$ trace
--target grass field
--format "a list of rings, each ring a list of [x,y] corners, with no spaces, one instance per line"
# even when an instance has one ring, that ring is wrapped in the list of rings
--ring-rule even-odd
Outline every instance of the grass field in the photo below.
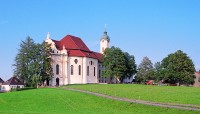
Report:
[[[108,99],[103,98],[83,93],[66,90],[62,89],[43,88],[41,89],[37,89],[21,91],[6,93],[1,93],[0,96],[0,113],[5,114],[11,113],[11,114],[15,113],[19,114],[24,113],[39,113],[44,114],[44,113],[48,114],[52,113],[54,114],[65,113],[63,114],[72,113],[111,113],[118,113],[122,114],[126,113],[153,114],[157,113],[168,114],[176,113],[179,114],[179,113],[184,114],[197,114],[200,112],[194,111],[182,110],[166,108],[150,106],[138,104],[130,103]],[[84,86],[89,88],[89,85]]]
[[[133,99],[150,101],[167,103],[180,104],[192,104],[200,106],[200,88],[191,87],[187,87],[169,86],[149,86],[145,85],[129,84],[89,84],[85,85],[74,85],[66,86],[64,87],[71,88],[80,89],[95,92],[110,95],[119,97]]]

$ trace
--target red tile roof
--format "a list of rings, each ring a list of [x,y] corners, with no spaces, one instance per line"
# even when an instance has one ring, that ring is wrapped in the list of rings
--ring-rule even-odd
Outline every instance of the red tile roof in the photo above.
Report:
[[[0,83],[4,83],[4,82],[0,77]]]
[[[51,40],[55,43],[55,45],[58,50],[62,50],[62,47],[60,47],[60,42],[55,40]]]
[[[59,48],[62,49],[63,47],[64,45],[67,50],[70,49],[77,49],[87,51],[91,51],[89,49],[81,39],[77,37],[70,35],[65,36],[61,41],[60,39],[60,46],[63,46]]]
[[[93,52],[97,57],[100,62],[104,62],[102,60],[103,55],[101,53]]]
[[[24,85],[24,83],[19,80],[19,79],[14,76],[12,77],[4,83],[2,84],[5,85]]]
[[[77,37],[70,35],[65,36],[63,39],[59,40],[61,41],[52,40],[55,44],[57,49],[60,50],[64,49],[63,48],[63,45],[68,52],[68,55],[71,56],[87,57],[97,59],[101,62],[101,60],[102,54],[95,52],[89,50],[89,49],[81,39]]]

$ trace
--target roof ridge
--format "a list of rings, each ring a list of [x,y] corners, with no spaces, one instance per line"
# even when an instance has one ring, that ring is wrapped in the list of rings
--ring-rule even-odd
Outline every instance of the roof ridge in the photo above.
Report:
[[[11,77],[11,79],[9,83],[10,86],[11,81],[12,83],[13,77]]]
[[[79,50],[80,48],[73,39],[72,37],[77,38],[79,37],[77,37],[70,35],[69,35],[71,39],[78,48]],[[79,38],[79,39],[80,39],[81,38]]]

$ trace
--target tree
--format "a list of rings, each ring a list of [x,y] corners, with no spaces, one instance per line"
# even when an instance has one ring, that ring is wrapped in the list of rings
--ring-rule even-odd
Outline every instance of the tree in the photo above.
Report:
[[[32,79],[31,86],[37,88],[38,88],[38,85],[41,81],[42,76],[35,74],[33,75],[31,81]]]
[[[129,54],[130,53],[124,52],[125,57],[126,71],[125,70],[124,74],[125,72],[124,77],[129,77],[129,78],[135,74],[136,72],[137,74],[137,67],[135,63],[135,57],[134,56]]]
[[[43,42],[41,46],[42,54],[41,52],[42,58],[42,62],[41,75],[42,77],[41,79],[44,83],[45,79],[47,82],[53,78],[53,70],[51,62],[52,62],[51,55],[51,47],[50,47],[51,45],[45,42]]]
[[[41,44],[35,44],[33,47],[33,48],[32,52],[29,53],[32,53],[32,57],[31,59],[30,57],[31,61],[28,67],[31,69],[29,69],[30,81],[30,85],[33,87],[38,87],[38,84],[42,83],[41,82],[41,70],[42,66],[41,66],[43,61],[42,60],[42,55]]]
[[[28,36],[25,41],[21,41],[20,48],[18,51],[18,53],[15,58],[15,62],[14,67],[15,65],[15,72],[14,70],[15,75],[17,75],[19,79],[23,81],[25,84],[29,86],[30,85],[32,72],[31,73],[32,68],[31,67],[31,63],[33,62],[34,52],[35,44],[33,40],[33,39]]]
[[[121,49],[113,46],[111,48],[107,48],[104,53],[103,58],[103,62],[104,70],[103,68],[102,73],[103,77],[110,77],[112,79],[114,76],[120,83],[121,81],[121,77],[126,73],[124,72],[128,69],[126,67],[125,56]]]
[[[142,83],[144,83],[148,80],[154,80],[155,78],[154,72],[155,74],[153,67],[153,65],[151,61],[148,57],[144,57],[142,61],[138,67],[138,71],[135,78],[137,82]]]
[[[195,76],[194,77],[195,68],[193,63],[191,59],[187,56],[188,55],[180,50],[179,50],[174,53],[170,54],[165,58],[162,61],[163,72],[165,81],[167,81],[169,83],[173,84],[177,83],[182,84],[193,84]]]
[[[53,75],[53,71],[52,69],[50,52],[51,52],[50,46],[44,43],[40,44],[36,44],[32,38],[28,37],[27,38],[26,40],[21,42],[20,47],[20,48],[18,51],[18,53],[15,58],[15,62],[14,67],[15,65],[15,70],[14,72],[18,77],[20,79],[27,85],[25,86],[31,86],[36,87],[43,82],[45,81],[43,80],[49,80],[51,79]]]
[[[163,79],[163,75],[161,62],[157,62],[154,64],[155,74],[155,81],[157,82]]]

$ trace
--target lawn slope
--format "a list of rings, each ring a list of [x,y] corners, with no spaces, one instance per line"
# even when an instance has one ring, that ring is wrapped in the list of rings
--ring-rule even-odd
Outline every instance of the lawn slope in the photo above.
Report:
[[[191,87],[187,87],[169,86],[157,86],[130,84],[88,84],[84,85],[73,85],[65,86],[63,87],[70,88],[85,90],[108,95],[114,96],[131,99],[140,100],[150,101],[157,102],[167,103],[178,104],[191,104],[200,106],[200,88]]]
[[[181,110],[158,107],[148,106],[139,104],[129,103],[107,99],[90,95],[83,93],[60,89],[42,88],[44,89],[38,89],[22,91],[17,92],[3,93],[0,94],[0,113],[6,114],[11,113],[38,113],[45,114],[43,113],[50,114],[57,114],[62,113],[60,114],[73,113],[118,113],[122,114],[130,113],[151,114],[160,113],[167,114],[176,113],[189,114],[187,113],[194,114],[200,113],[196,111]]]

